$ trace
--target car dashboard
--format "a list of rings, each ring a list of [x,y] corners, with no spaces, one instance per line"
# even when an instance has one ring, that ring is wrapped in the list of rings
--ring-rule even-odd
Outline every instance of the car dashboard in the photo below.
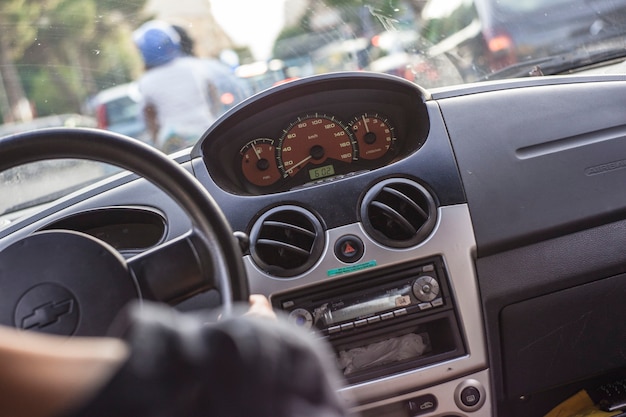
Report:
[[[356,416],[541,416],[573,393],[624,377],[626,336],[623,277],[626,272],[626,77],[586,75],[533,78],[473,84],[429,91],[394,76],[358,72],[329,74],[290,82],[252,96],[219,119],[192,149],[176,155],[177,161],[195,175],[219,205],[240,242],[251,292],[265,294],[287,319],[329,341],[347,385],[341,390]],[[146,181],[124,173],[69,196],[0,230],[0,250],[19,238],[39,230],[69,229],[97,236],[129,258],[185,233],[191,226],[186,216],[168,196]],[[215,305],[215,295],[208,292],[181,303],[181,310]]]

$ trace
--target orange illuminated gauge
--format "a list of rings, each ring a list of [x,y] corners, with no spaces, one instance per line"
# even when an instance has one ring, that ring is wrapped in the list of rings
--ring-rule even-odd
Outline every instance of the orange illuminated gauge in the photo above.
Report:
[[[277,166],[275,152],[274,140],[267,138],[258,138],[247,143],[240,150],[242,172],[247,181],[258,186],[268,186],[273,184],[282,177]]]
[[[358,159],[372,160],[380,158],[387,154],[390,149],[393,149],[396,139],[394,129],[385,118],[377,114],[365,113],[353,119],[349,126],[358,146]]]
[[[306,169],[309,179],[313,180],[335,175],[335,165],[339,163],[351,163],[355,155],[355,144],[349,132],[343,124],[331,116],[322,114],[314,114],[300,117],[287,128],[279,141],[277,154],[279,169],[284,177],[293,177],[301,171]]]

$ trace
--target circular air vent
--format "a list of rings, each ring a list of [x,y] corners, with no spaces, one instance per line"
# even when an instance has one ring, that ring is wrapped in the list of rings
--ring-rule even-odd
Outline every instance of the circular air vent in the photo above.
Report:
[[[388,179],[377,184],[368,191],[364,197],[361,206],[361,217],[365,230],[373,239],[386,246],[398,248],[404,248],[416,245],[425,239],[431,232],[436,222],[437,207],[433,198],[424,187],[413,181],[406,179]]]
[[[297,275],[307,270],[320,258],[324,245],[324,233],[321,223],[312,213],[298,206],[280,206],[265,212],[254,224],[250,233],[250,252],[256,264],[268,273],[280,277],[289,277]]]

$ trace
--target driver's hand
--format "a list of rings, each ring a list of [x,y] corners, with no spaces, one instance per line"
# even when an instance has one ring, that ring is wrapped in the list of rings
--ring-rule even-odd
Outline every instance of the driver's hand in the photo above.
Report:
[[[272,309],[272,307],[268,299],[264,295],[258,294],[252,294],[249,298],[250,305],[246,315],[265,317],[273,319],[276,319],[276,315]]]

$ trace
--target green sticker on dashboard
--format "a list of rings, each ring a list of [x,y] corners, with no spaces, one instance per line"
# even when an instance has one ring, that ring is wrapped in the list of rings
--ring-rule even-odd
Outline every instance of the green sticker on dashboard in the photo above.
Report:
[[[343,274],[359,271],[370,268],[375,267],[378,263],[374,260],[372,260],[367,262],[355,265],[344,267],[333,269],[327,271],[327,276],[331,277]]]

